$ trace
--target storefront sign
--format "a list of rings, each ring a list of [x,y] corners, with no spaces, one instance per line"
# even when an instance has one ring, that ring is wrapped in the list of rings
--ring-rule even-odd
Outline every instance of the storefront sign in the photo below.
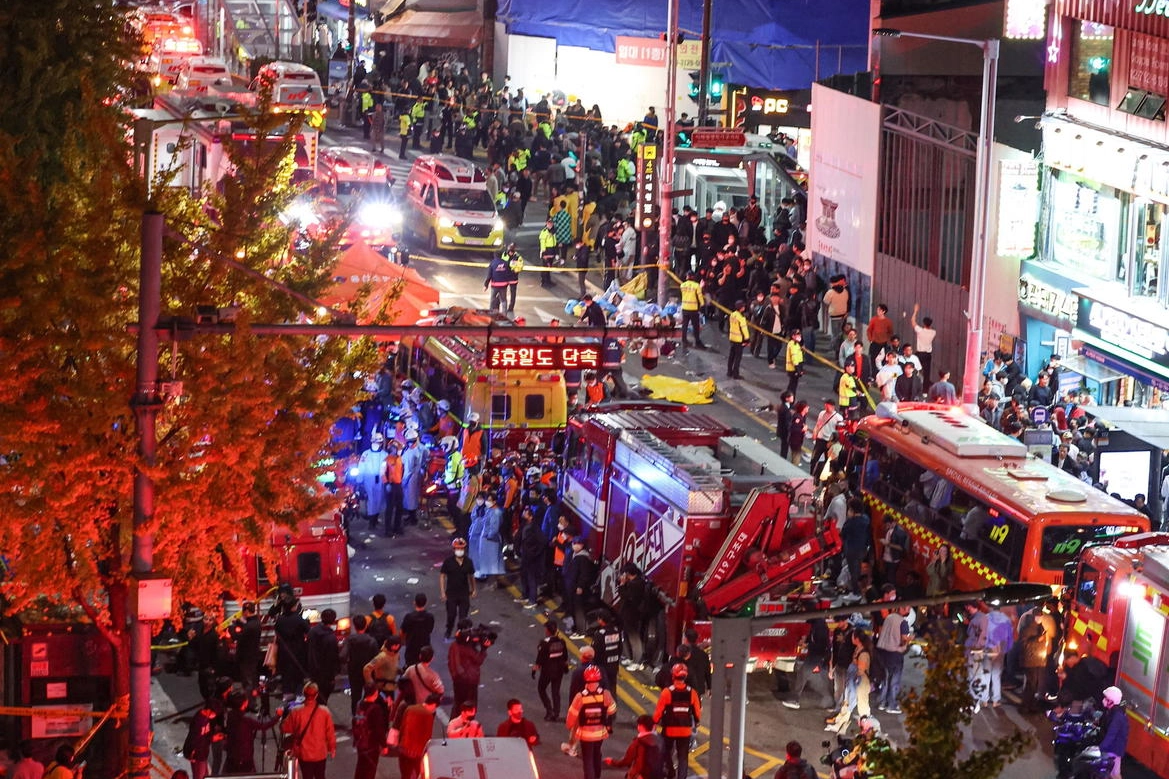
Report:
[[[650,228],[658,205],[659,196],[658,177],[658,146],[653,144],[643,144],[639,146],[635,185],[635,206],[636,228],[644,230]]]
[[[1038,163],[1028,160],[1003,160],[1000,164],[1000,178],[996,254],[1005,257],[1031,257],[1035,252],[1036,223],[1039,205],[1038,176]]]
[[[1046,0],[1007,0],[1006,4],[1004,37],[1008,39],[1027,40],[1039,40],[1044,38],[1046,34]]]
[[[595,369],[601,366],[601,349],[596,346],[561,344],[548,344],[544,345],[492,343],[487,348],[487,364],[489,368],[498,370],[519,369],[549,369],[554,370]]]
[[[1160,95],[1169,95],[1169,71],[1164,64],[1169,61],[1169,41],[1144,34],[1133,34],[1130,39],[1130,59],[1128,85]]]
[[[1134,8],[1134,13],[1140,14],[1164,16],[1169,17],[1169,0],[1138,0]]]
[[[1105,2],[1098,0],[1059,0],[1052,12],[1055,18],[1065,17],[1107,25],[1169,39],[1169,0],[1109,0]]]
[[[627,36],[616,36],[615,45],[616,64],[656,67],[665,67],[667,54],[665,41],[657,38],[646,38]],[[677,65],[679,71],[698,70],[701,64],[701,45],[699,41],[685,41],[677,46]]]
[[[1122,356],[1126,353],[1138,356],[1165,370],[1169,370],[1169,329],[1109,305],[1084,297],[1080,295],[1076,325],[1078,330],[1112,347]]]
[[[1075,295],[1068,290],[1061,289],[1045,282],[1028,273],[1023,273],[1020,278],[1018,294],[1019,304],[1056,320],[1070,328],[1077,315],[1077,300]]]
[[[786,91],[762,90],[744,86],[731,90],[731,107],[732,125],[754,132],[761,125],[806,128],[810,127],[810,118],[807,107],[810,101],[810,90],[790,90]]]

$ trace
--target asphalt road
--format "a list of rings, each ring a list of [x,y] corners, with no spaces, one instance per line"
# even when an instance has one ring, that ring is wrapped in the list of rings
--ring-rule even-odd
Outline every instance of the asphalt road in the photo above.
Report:
[[[489,735],[505,717],[505,700],[517,696],[540,731],[541,741],[534,752],[543,777],[579,776],[580,762],[561,753],[560,745],[567,735],[562,723],[543,723],[541,706],[529,670],[547,613],[527,611],[511,600],[518,595],[513,584],[502,589],[484,587],[473,604],[472,619],[492,625],[500,634],[481,675],[479,718]],[[412,527],[401,539],[386,539],[361,527],[353,528],[351,564],[352,612],[369,612],[369,597],[382,591],[399,620],[410,608],[415,592],[425,592],[437,602],[437,568],[448,548],[449,532],[440,522],[426,529]],[[744,763],[750,777],[771,777],[782,762],[785,742],[798,739],[814,765],[822,753],[824,710],[815,707],[814,695],[805,695],[804,707],[796,711],[781,706],[781,678],[761,671],[749,678]],[[720,386],[714,402],[701,410],[764,441],[770,440],[772,418],[752,410],[777,398],[783,373],[768,370],[765,361],[746,356],[743,365],[744,380],[724,382],[726,338],[709,335],[706,340],[715,350],[662,361],[659,373],[696,378],[714,375]],[[1053,776],[1049,725],[1040,717],[1022,715],[1012,704],[978,713],[965,735],[967,746],[972,748],[1018,728],[1035,736],[1034,747],[1003,772],[1004,777],[1019,779]],[[187,767],[177,752],[198,699],[195,679],[163,674],[155,683],[156,753],[173,767]],[[414,259],[420,272],[440,290],[443,304],[486,306],[482,269],[460,263],[481,263],[481,258],[451,254],[432,259]],[[606,756],[620,756],[634,734],[633,721],[639,713],[651,712],[657,697],[649,670],[635,673],[622,669],[618,684],[619,717],[615,731],[604,748]],[[562,316],[564,303],[576,289],[575,275],[564,275],[550,292],[541,288],[534,272],[522,278],[516,313],[535,323]],[[357,761],[345,728],[349,721],[349,699],[345,692],[334,694],[329,706],[340,726],[338,757],[328,766],[329,777],[350,777]],[[814,366],[802,382],[801,397],[813,403],[829,391],[830,373]],[[691,775],[705,776],[709,744],[704,730],[691,757]],[[527,257],[536,257],[536,227],[522,227],[513,238]],[[438,622],[435,667],[446,674],[446,646],[441,639],[442,604],[431,603]],[[885,730],[895,744],[908,740],[898,716],[877,714]],[[907,662],[904,686],[921,684],[923,659]],[[335,144],[360,142],[360,134],[332,129],[326,141]],[[377,775],[386,779],[398,776],[396,761],[383,758]],[[1152,775],[1140,767],[1125,765],[1128,779]],[[407,165],[392,157],[395,175],[404,182]],[[635,385],[641,366],[626,366],[627,381]],[[276,750],[271,741],[266,746],[269,765]]]

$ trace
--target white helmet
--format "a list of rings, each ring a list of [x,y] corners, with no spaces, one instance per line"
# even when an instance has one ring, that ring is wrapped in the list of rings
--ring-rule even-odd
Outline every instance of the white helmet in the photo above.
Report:
[[[418,441],[419,435],[417,429],[407,429],[404,437],[406,442]]]
[[[422,389],[417,387],[409,392],[409,398],[412,402],[416,404],[421,402],[423,398]]]
[[[438,401],[437,406],[438,410],[445,412],[449,412],[451,408],[451,403],[446,399]]]
[[[535,478],[539,478],[541,474],[540,468],[536,466],[530,466],[526,471],[526,477],[529,479]]]
[[[379,432],[374,432],[371,437],[371,443],[383,443],[385,439],[383,434]]]
[[[449,454],[456,450],[458,447],[458,439],[454,436],[445,436],[440,440],[439,444],[443,451]]]
[[[480,420],[480,414],[477,412],[471,412],[467,417],[467,423],[478,423]]]
[[[416,418],[410,417],[406,422],[406,431],[417,431],[421,428]]]

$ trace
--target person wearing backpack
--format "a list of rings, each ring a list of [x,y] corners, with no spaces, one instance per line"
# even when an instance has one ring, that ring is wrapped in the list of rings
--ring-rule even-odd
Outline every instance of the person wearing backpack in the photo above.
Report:
[[[1014,643],[1014,626],[1010,618],[1002,613],[998,604],[992,604],[987,615],[987,635],[986,650],[990,704],[994,708],[1001,708],[1002,676],[1006,657]]]
[[[684,662],[678,662],[671,667],[672,685],[661,691],[654,714],[654,722],[661,725],[666,746],[664,766],[668,779],[687,779],[691,738],[701,718],[701,704],[697,693],[687,684],[688,668]]]
[[[383,593],[377,593],[371,599],[373,610],[368,619],[367,633],[375,639],[379,647],[383,645],[386,640],[397,633],[395,620],[393,616],[385,611],[386,597]]]
[[[352,719],[351,730],[354,746],[358,754],[358,758],[353,779],[375,779],[379,760],[386,742],[386,738],[389,727],[389,708],[377,686],[370,684],[365,687],[363,696]]]
[[[654,720],[649,714],[642,714],[636,720],[637,734],[621,759],[605,758],[604,765],[608,767],[624,767],[629,769],[626,774],[626,779],[665,779],[665,748],[661,737],[654,732]]]
[[[773,779],[817,779],[816,771],[802,756],[802,747],[799,742],[793,740],[788,742],[785,748],[786,756],[785,763],[778,768]]]

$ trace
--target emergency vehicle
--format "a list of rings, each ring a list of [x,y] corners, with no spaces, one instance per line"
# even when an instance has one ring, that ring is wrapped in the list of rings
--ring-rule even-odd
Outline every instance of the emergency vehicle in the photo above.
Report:
[[[433,399],[449,401],[452,413],[466,424],[472,413],[477,415],[493,446],[515,447],[534,434],[542,440],[549,440],[566,425],[567,393],[561,370],[537,367],[534,362],[517,359],[513,367],[502,368],[489,365],[487,338],[445,335],[402,339],[405,372]],[[492,338],[499,342],[506,341],[533,352],[544,342],[509,335],[509,331],[518,331],[517,324],[498,312],[453,307],[432,312],[430,317],[419,321],[418,325],[473,325],[498,328]]]
[[[803,601],[817,564],[840,550],[839,535],[833,522],[819,528],[811,509],[814,486],[810,476],[752,437],[741,436],[709,416],[678,409],[630,409],[582,415],[569,421],[562,505],[578,522],[591,554],[601,562],[601,598],[607,605],[616,606],[618,571],[629,562],[638,566],[663,599],[665,620],[657,626],[656,646],[667,651],[677,645],[684,629],[699,620],[752,607],[757,614],[782,612]],[[779,625],[752,639],[749,668],[789,670],[807,625]]]
[[[348,540],[338,511],[300,522],[294,527],[274,526],[270,535],[270,551],[277,564],[270,570],[262,558],[254,554],[244,554],[246,590],[259,605],[259,613],[263,616],[276,601],[280,585],[289,585],[305,610],[309,621],[317,621],[321,612],[328,607],[337,613],[337,633],[348,633],[350,622],[350,588]],[[230,618],[240,611],[242,603],[229,599],[225,604],[225,615]],[[265,634],[270,634],[271,623],[265,619]]]
[[[1129,717],[1135,720],[1129,730],[1128,753],[1161,777],[1169,777],[1169,664],[1166,660],[1166,649],[1169,644],[1169,533],[1141,533],[1112,541],[1111,545],[1089,546],[1069,568],[1069,606],[1065,644],[1065,653],[1081,652],[1104,662],[1115,675],[1115,684],[1123,691]]]

